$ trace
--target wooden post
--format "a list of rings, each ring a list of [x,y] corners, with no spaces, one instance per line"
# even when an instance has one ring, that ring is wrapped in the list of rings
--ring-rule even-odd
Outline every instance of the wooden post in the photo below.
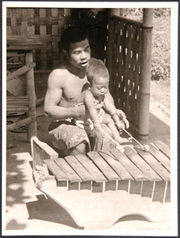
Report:
[[[123,8],[112,8],[114,9],[110,9],[110,15],[113,16],[113,15],[116,16],[122,16],[123,14]]]
[[[26,77],[26,87],[27,93],[29,100],[29,109],[28,116],[31,117],[36,116],[36,97],[35,93],[34,76],[34,72],[33,67],[31,70],[27,72]],[[31,139],[32,136],[37,136],[37,121],[35,120],[31,122],[28,127],[28,139]],[[26,52],[25,60],[26,64],[31,64],[33,62],[32,51],[28,51],[30,52]]]
[[[144,8],[146,9],[143,9],[143,20],[142,41],[142,47],[141,64],[141,68],[140,89],[140,93],[139,114],[139,119],[138,123],[139,135],[139,139],[144,140],[148,138],[149,130],[149,111],[150,91],[151,70],[151,62],[152,42],[152,31],[153,25],[152,27],[153,15],[153,9],[148,8]]]

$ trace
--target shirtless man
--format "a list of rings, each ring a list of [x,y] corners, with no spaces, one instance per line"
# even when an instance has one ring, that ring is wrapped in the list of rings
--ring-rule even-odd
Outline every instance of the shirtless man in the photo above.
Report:
[[[91,52],[88,38],[88,34],[84,28],[76,27],[70,27],[66,29],[62,35],[60,43],[61,49],[64,56],[64,61],[59,68],[52,71],[49,76],[48,81],[48,86],[47,91],[45,96],[44,111],[54,118],[54,120],[51,124],[49,128],[49,133],[52,137],[52,142],[55,147],[62,151],[66,154],[76,154],[80,153],[85,154],[90,148],[90,144],[89,139],[84,129],[78,127],[73,123],[72,118],[79,119],[84,118],[85,112],[85,108],[82,102],[82,88],[87,82],[86,72],[89,60],[91,56]],[[108,96],[113,103],[113,100],[108,91]],[[98,108],[98,104],[96,107]]]

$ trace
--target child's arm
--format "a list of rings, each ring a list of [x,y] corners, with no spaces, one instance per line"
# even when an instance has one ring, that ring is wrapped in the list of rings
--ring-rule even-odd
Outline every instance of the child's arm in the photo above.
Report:
[[[104,104],[103,106],[106,111],[110,114],[116,125],[119,129],[125,128],[124,127],[124,123],[122,119],[121,121],[117,112],[117,110],[115,106],[109,99],[106,95],[104,99]]]
[[[90,115],[90,117],[93,122],[95,128],[99,128],[100,127],[100,123],[97,111],[94,104],[94,98],[92,94],[89,90],[86,90],[84,93],[84,103]]]
[[[129,128],[129,123],[127,119],[126,120],[126,115],[125,114],[122,110],[118,109],[116,109],[116,111],[120,119],[121,120],[122,120],[126,128]],[[106,95],[106,96],[110,103],[112,103],[114,106],[114,100],[112,96],[109,91],[108,91]]]

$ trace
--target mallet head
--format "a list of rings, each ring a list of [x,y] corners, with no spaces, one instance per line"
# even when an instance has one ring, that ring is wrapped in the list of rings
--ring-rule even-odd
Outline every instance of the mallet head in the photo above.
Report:
[[[144,149],[147,153],[150,149],[149,145],[144,145]]]

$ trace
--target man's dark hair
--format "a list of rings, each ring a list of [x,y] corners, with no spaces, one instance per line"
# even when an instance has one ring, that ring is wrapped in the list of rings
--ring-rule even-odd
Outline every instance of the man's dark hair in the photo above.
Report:
[[[61,39],[59,43],[59,50],[61,51],[63,49],[67,51],[69,50],[70,43],[74,43],[82,41],[86,39],[88,39],[88,32],[86,28],[82,26],[71,26],[67,28],[63,33],[61,37]]]

